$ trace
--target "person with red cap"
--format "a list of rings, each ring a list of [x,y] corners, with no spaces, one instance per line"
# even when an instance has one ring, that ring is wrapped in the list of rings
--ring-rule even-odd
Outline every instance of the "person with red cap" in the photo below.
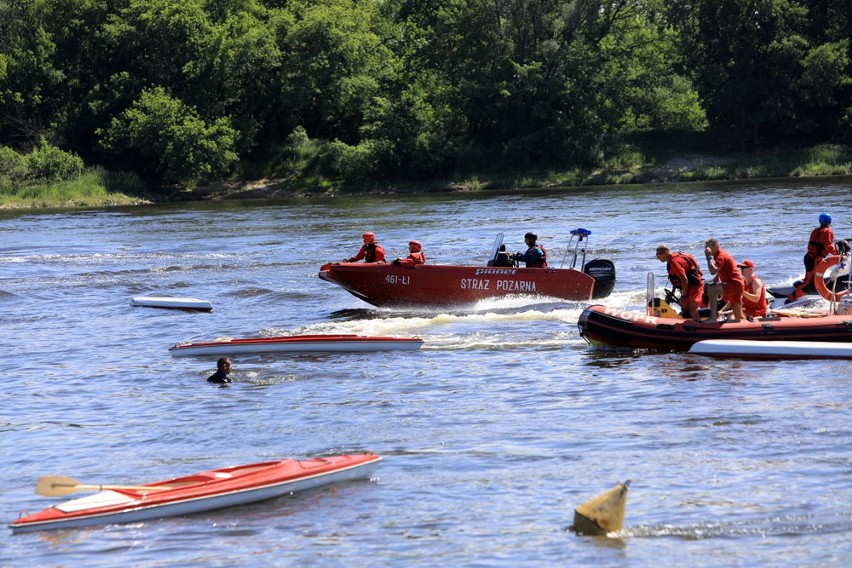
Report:
[[[411,240],[408,245],[410,254],[407,258],[403,259],[398,258],[393,261],[393,264],[399,265],[406,268],[412,268],[416,265],[421,264],[425,264],[426,260],[425,253],[422,252],[422,247],[421,243],[415,240]]]
[[[375,239],[375,234],[372,232],[364,232],[362,236],[363,241],[363,245],[355,256],[344,259],[344,262],[356,262],[363,259],[366,263],[380,263],[385,262],[385,252],[383,247]]]
[[[763,281],[755,275],[754,270],[755,266],[752,260],[745,260],[737,265],[741,271],[744,281],[744,288],[742,296],[743,308],[744,313],[748,318],[761,317],[765,317],[767,313],[766,291]]]

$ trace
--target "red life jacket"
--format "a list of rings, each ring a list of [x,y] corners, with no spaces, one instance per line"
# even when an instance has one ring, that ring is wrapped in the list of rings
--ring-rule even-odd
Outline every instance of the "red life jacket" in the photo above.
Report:
[[[425,264],[426,260],[425,253],[421,252],[414,252],[409,254],[407,258],[399,260],[398,264],[404,267],[408,268],[412,268],[418,264]]]
[[[540,261],[535,263],[530,263],[526,266],[531,267],[544,268],[548,266],[546,261],[547,255],[546,248],[541,245],[535,245],[531,248],[538,248],[542,251],[542,256]]]
[[[828,255],[836,253],[833,244],[833,232],[828,225],[822,225],[813,230],[809,239],[807,251],[807,255],[812,258],[818,257],[823,258]]]
[[[687,260],[688,267],[685,272],[688,284],[691,286],[696,285],[703,282],[703,275],[695,258],[687,253],[677,252],[671,254],[672,259],[677,258],[683,258]],[[671,259],[667,263],[667,268],[668,276],[674,288],[680,288],[681,284],[680,279],[671,273]]]

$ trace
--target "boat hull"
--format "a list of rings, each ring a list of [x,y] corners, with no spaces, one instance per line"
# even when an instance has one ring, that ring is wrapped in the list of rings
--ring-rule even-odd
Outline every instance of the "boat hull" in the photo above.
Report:
[[[307,335],[258,338],[240,338],[226,339],[209,342],[185,343],[174,344],[169,350],[173,357],[191,356],[230,355],[287,352],[293,353],[306,352],[348,352],[416,350],[421,348],[423,339],[411,337],[377,337],[353,335]]]
[[[593,305],[583,311],[578,321],[579,333],[591,344],[618,347],[688,351],[692,345],[699,341],[717,339],[847,342],[852,341],[852,315],[835,315],[810,318],[788,317],[757,318],[752,321],[726,322],[700,322],[678,318],[664,318],[647,315],[643,313],[598,305]]]
[[[731,357],[753,359],[852,359],[852,344],[836,342],[802,341],[717,340],[705,340],[695,343],[690,349],[690,353],[716,357]]]
[[[382,458],[374,453],[335,456],[298,461],[292,459],[215,469],[184,477],[150,483],[152,487],[173,486],[173,489],[148,491],[135,489],[110,490],[65,502],[12,522],[9,527],[15,532],[82,527],[103,524],[137,522],[170,516],[185,515],[227,507],[248,504],[322,486],[332,483],[370,478]]]
[[[552,297],[572,301],[589,301],[594,297],[596,279],[588,274],[575,269],[462,266],[424,264],[406,268],[392,264],[376,263],[334,263],[321,266],[318,278],[338,285],[365,302],[378,306],[415,306],[419,307],[446,306],[470,304],[485,299],[513,295]],[[610,293],[614,278],[606,293]]]
[[[146,307],[168,309],[203,311],[211,311],[213,307],[211,302],[195,298],[185,297],[145,296],[132,297],[131,305],[137,307]]]

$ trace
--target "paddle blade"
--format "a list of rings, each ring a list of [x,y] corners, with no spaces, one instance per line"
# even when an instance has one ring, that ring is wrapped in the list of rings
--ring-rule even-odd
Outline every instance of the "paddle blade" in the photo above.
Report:
[[[36,494],[44,496],[60,496],[69,494],[89,487],[83,486],[77,481],[71,478],[60,476],[42,476],[38,481],[35,490]]]

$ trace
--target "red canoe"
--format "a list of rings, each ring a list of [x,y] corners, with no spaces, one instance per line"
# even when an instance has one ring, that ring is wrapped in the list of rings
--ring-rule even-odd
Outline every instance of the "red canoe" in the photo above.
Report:
[[[171,516],[184,515],[270,499],[336,482],[370,478],[378,466],[381,456],[370,453],[315,458],[299,461],[291,459],[234,466],[205,471],[191,475],[133,487],[116,486],[88,496],[64,502],[34,514],[17,519],[9,525],[16,532],[78,527],[102,524],[136,522]]]
[[[336,335],[305,335],[251,338],[231,338],[207,342],[185,343],[177,343],[168,350],[174,357],[187,356],[230,355],[283,352],[355,352],[368,351],[419,350],[423,343],[423,339],[412,337],[365,336],[349,334]]]
[[[776,317],[756,318],[752,321],[724,322],[700,322],[689,319],[655,317],[644,313],[597,305],[593,305],[583,311],[578,321],[580,333],[590,344],[622,347],[688,351],[693,344],[699,341],[716,339],[845,342],[852,341],[852,315],[827,315],[820,317]]]

